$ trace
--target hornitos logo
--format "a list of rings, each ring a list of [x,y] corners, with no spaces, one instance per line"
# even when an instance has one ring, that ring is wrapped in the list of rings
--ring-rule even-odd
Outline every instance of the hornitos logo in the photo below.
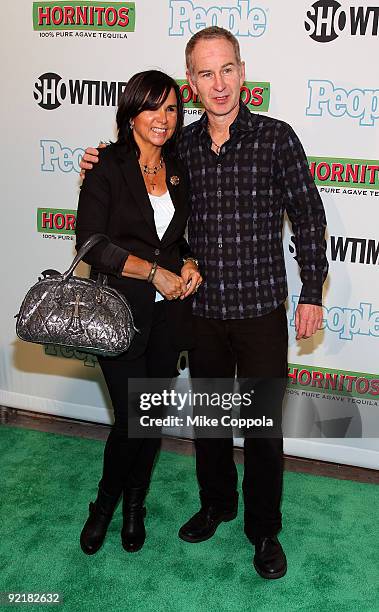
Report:
[[[85,353],[75,349],[67,347],[54,345],[45,345],[44,348],[46,355],[68,359],[72,359],[73,358],[83,362],[83,365],[89,367],[95,367],[98,362],[96,356],[88,353]]]
[[[74,36],[87,36],[96,37],[96,31],[103,37],[127,37],[126,34],[111,34],[111,32],[133,32],[135,28],[135,2],[99,2],[85,1],[59,2],[33,2],[33,29],[40,32],[40,36],[73,36],[73,32],[68,31],[77,31]],[[92,31],[91,34],[84,31]]]
[[[308,159],[310,171],[316,185],[320,186],[320,191],[335,194],[345,193],[350,195],[379,196],[379,160],[371,160],[340,158],[314,157],[309,156]]]
[[[116,106],[121,95],[126,85],[126,82],[87,80],[69,79],[66,84],[61,76],[53,72],[46,72],[38,77],[35,83],[33,95],[38,105],[45,110],[53,110],[58,108],[66,101],[71,104],[75,104],[93,106]]]
[[[375,121],[379,116],[379,89],[364,89],[356,88],[349,90],[335,86],[330,80],[308,80],[308,86],[309,94],[306,115],[313,116],[320,116],[324,114],[328,114],[334,117],[341,117],[346,115],[354,119],[359,119],[360,126],[373,126]]]
[[[337,333],[340,339],[352,341],[354,336],[359,335],[379,337],[379,310],[375,310],[372,303],[361,302],[357,308],[352,308],[337,306],[327,307],[323,305],[323,317],[322,328],[334,333]],[[295,314],[299,296],[293,295],[291,300],[292,312],[290,322],[291,327],[295,327]]]
[[[46,172],[51,172],[60,171],[66,173],[73,171],[80,173],[80,168],[79,164],[84,152],[84,148],[78,148],[72,149],[68,147],[64,147],[61,143],[55,140],[40,140],[41,160],[41,171]]]
[[[48,238],[56,238],[73,239],[73,235],[75,235],[76,217],[77,210],[47,208],[37,208],[37,231],[43,234],[43,237]]]
[[[197,0],[195,3],[190,0],[170,0],[170,14],[171,18],[169,30],[169,36],[189,36],[206,27],[211,26],[217,26],[222,27],[228,30],[238,37],[260,37],[265,33],[267,25],[267,15],[265,10],[251,5],[250,0],[233,0],[225,4],[220,0],[219,6],[206,6],[205,1]]]
[[[343,33],[352,36],[378,36],[379,6],[356,6],[342,7],[340,3],[335,0],[319,0],[312,4],[311,8],[307,11],[305,21],[305,28],[311,38],[316,41],[323,43],[330,42],[336,39]]]
[[[288,364],[288,389],[294,388],[299,389],[310,389],[330,395],[344,396],[347,397],[364,399],[379,399],[379,375],[375,374],[350,371],[344,371],[328,368],[322,368],[313,366],[294,364]]]
[[[252,111],[267,112],[269,107],[270,99],[270,82],[245,82],[241,89],[241,101]],[[181,80],[177,80],[180,90],[186,113],[189,114],[202,114],[203,108],[201,101],[193,91],[187,80]]]

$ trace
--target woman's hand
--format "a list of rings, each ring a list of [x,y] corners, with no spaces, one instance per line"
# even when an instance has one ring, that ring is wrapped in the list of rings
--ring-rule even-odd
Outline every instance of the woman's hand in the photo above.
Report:
[[[181,294],[181,299],[184,299],[195,292],[196,292],[203,280],[198,268],[195,262],[188,260],[183,266],[181,270],[181,276],[184,282],[186,287],[185,292]]]
[[[166,299],[171,300],[176,299],[180,297],[185,293],[187,288],[184,280],[179,276],[175,274],[164,268],[158,267],[154,275],[153,284],[155,287]]]

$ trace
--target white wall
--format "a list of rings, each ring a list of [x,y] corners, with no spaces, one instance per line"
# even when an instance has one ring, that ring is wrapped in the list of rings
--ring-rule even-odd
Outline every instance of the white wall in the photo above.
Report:
[[[15,338],[13,318],[28,287],[45,268],[66,269],[74,253],[73,235],[64,231],[56,234],[37,231],[37,209],[64,209],[69,214],[76,209],[78,192],[78,161],[82,148],[113,137],[115,108],[95,98],[109,82],[124,83],[134,72],[149,68],[161,68],[179,79],[184,79],[184,45],[198,24],[228,24],[238,36],[247,67],[247,83],[270,83],[269,114],[288,121],[297,131],[309,156],[318,160],[324,178],[332,161],[344,166],[334,166],[334,181],[319,181],[328,220],[328,250],[350,238],[344,261],[330,261],[330,272],[325,294],[325,329],[308,341],[296,342],[292,324],[293,296],[300,294],[297,265],[290,250],[291,232],[287,225],[284,239],[289,279],[290,362],[301,370],[326,372],[331,368],[340,375],[353,375],[351,392],[326,394],[323,388],[291,383],[286,409],[287,453],[379,468],[378,407],[373,380],[379,379],[378,349],[379,321],[378,272],[375,250],[378,244],[379,167],[379,82],[376,67],[378,36],[372,34],[375,12],[368,13],[366,34],[351,34],[351,23],[361,6],[363,14],[371,2],[344,2],[333,23],[335,29],[347,14],[345,27],[333,41],[321,42],[310,37],[304,23],[312,1],[299,0],[289,3],[275,1],[221,0],[218,5],[202,0],[138,0],[134,3],[118,3],[135,11],[135,31],[72,30],[33,31],[32,1],[20,0],[3,6],[1,119],[2,123],[2,229],[1,252],[2,277],[0,404],[101,422],[110,422],[106,393],[95,359],[67,351],[61,356],[46,355],[43,347],[23,343]],[[351,418],[338,432],[339,439],[307,439],[299,423],[305,410],[315,410],[322,420]],[[38,80],[45,73],[58,74],[58,96],[52,96],[57,108],[49,110],[40,106],[42,91],[46,97],[49,80]],[[348,163],[358,164],[361,182],[343,182]],[[76,80],[85,93],[81,104],[70,102],[70,88]],[[328,19],[317,34],[331,36],[332,7]],[[197,112],[188,104],[186,122],[199,118]],[[351,438],[359,422],[362,437]],[[355,386],[356,378],[365,380],[358,391]],[[70,5],[58,1],[51,6]],[[267,85],[262,94],[267,102]],[[324,192],[332,187],[340,192]]]

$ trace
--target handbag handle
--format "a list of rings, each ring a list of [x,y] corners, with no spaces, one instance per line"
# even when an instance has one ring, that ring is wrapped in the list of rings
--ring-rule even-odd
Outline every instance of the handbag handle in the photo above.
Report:
[[[109,237],[104,234],[96,233],[98,234],[94,234],[87,239],[80,248],[76,256],[72,262],[68,270],[61,275],[64,281],[71,277],[75,269],[80,262],[91,249],[102,240],[110,241]]]

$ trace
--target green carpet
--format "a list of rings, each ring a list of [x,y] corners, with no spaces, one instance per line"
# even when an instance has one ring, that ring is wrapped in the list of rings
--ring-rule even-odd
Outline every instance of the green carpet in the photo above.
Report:
[[[241,505],[238,519],[220,526],[214,538],[200,544],[187,544],[177,537],[177,529],[198,507],[193,458],[162,452],[156,469],[147,503],[147,539],[143,550],[134,554],[125,553],[120,544],[121,510],[119,505],[102,549],[93,557],[84,556],[79,546],[79,533],[87,515],[88,501],[93,498],[102,463],[102,442],[2,426],[0,430],[1,465],[0,554],[0,591],[43,592],[61,592],[65,602],[53,609],[72,611],[195,612],[251,611],[292,612],[299,610],[320,612],[379,611],[378,486],[286,472],[283,506],[285,524],[280,538],[287,554],[289,569],[285,578],[275,581],[262,580],[251,567],[253,549],[243,534]],[[25,609],[52,610],[51,605],[19,605]]]

